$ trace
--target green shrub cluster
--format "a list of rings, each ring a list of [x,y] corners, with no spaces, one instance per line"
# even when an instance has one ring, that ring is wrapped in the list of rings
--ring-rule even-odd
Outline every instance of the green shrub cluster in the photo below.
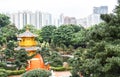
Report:
[[[3,68],[7,65],[5,63],[0,63],[0,68]]]
[[[0,69],[0,77],[7,77],[8,75],[5,69]]]
[[[11,70],[0,69],[0,77],[7,77],[13,75],[19,75],[26,72],[25,70],[13,70],[15,71]]]
[[[57,52],[55,51],[53,51],[51,55],[50,55],[48,60],[52,63],[49,64],[55,67],[57,67],[62,66],[63,60],[62,56]]]
[[[62,71],[71,70],[73,68],[71,67],[66,68],[64,67],[51,67],[51,70],[58,71]]]
[[[16,67],[15,66],[11,67],[6,66],[2,67],[7,70],[16,70]]]
[[[23,74],[22,77],[49,77],[51,74],[51,72],[43,69],[36,69],[29,71]]]
[[[16,68],[16,66],[12,66],[10,67],[6,66],[6,63],[0,63],[0,68],[2,68],[6,70],[15,70]]]
[[[22,74],[26,72],[25,70],[13,70],[15,71],[8,70],[7,72],[9,76],[14,75],[18,75]]]

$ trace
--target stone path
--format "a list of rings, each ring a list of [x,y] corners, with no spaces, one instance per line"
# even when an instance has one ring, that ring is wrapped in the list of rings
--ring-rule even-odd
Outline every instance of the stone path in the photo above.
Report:
[[[72,74],[68,71],[63,71],[65,72],[55,72],[56,76],[57,77],[70,77],[71,75]]]
[[[71,75],[72,74],[68,71],[62,71],[60,72],[54,72],[54,75],[50,77],[70,77]]]

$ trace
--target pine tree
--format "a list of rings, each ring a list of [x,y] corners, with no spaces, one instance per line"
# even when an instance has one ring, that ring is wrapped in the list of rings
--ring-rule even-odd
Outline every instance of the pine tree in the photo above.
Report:
[[[71,63],[73,66],[73,68],[77,68],[80,70],[74,69],[71,71],[76,71],[75,73],[77,74],[78,72],[82,73],[85,77],[120,77],[120,46],[120,0],[118,0],[118,4],[114,10],[114,13],[108,14],[102,14],[101,17],[105,24],[102,27],[101,24],[100,24],[91,28],[88,33],[88,37],[85,37],[90,39],[88,45],[87,43],[87,48],[84,50],[80,51],[80,54],[77,55],[77,57],[75,57]],[[75,62],[80,62],[79,64],[81,65],[77,66]],[[80,59],[77,59],[78,58]]]

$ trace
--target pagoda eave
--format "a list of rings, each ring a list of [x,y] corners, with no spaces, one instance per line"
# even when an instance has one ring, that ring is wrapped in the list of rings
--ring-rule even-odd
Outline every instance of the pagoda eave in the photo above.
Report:
[[[20,46],[14,49],[15,50],[25,49],[27,51],[34,51],[42,49],[39,47],[20,47]]]
[[[32,33],[28,30],[23,33],[18,35],[17,37],[21,38],[24,37],[37,37],[38,35]]]

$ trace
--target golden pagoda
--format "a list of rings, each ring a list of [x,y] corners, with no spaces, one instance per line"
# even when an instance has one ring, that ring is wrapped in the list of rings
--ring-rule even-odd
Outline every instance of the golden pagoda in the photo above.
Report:
[[[19,50],[24,48],[29,54],[27,55],[32,55],[36,53],[36,49],[37,50],[41,48],[37,47],[37,42],[35,41],[35,37],[36,37],[38,36],[32,33],[27,29],[24,33],[18,35],[17,37],[19,41],[19,45],[16,49],[15,47],[15,50]],[[49,69],[49,64],[45,65],[45,64],[43,60],[41,55],[40,54],[36,54],[33,58],[28,61],[28,65],[26,69],[26,70],[30,70],[38,68],[47,69]]]

